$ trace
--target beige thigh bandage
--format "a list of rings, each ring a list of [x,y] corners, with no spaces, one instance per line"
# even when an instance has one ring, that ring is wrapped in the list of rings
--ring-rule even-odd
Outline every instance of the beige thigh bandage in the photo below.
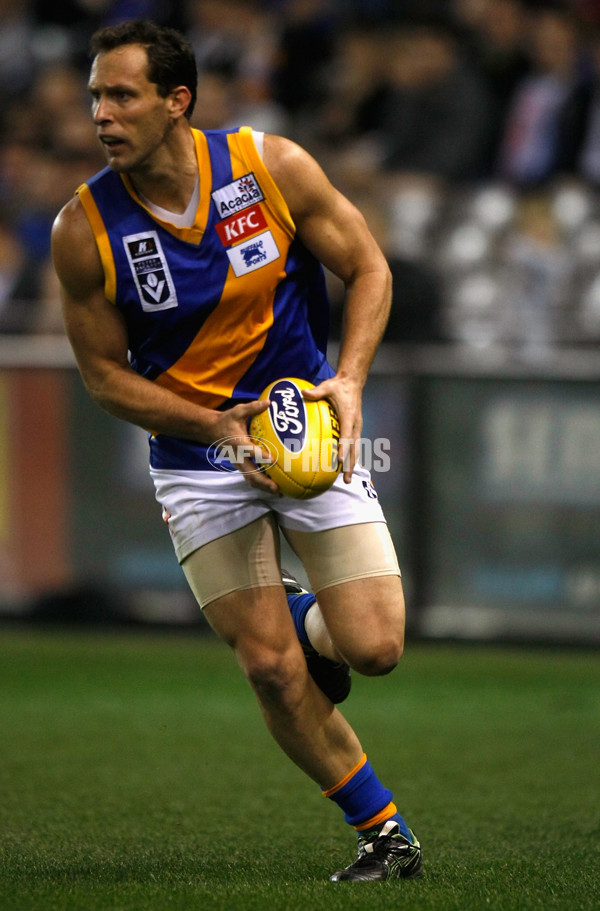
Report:
[[[202,608],[222,596],[249,588],[277,585],[281,583],[279,534],[275,520],[269,514],[231,533],[222,536],[202,546],[189,555],[181,564],[189,584],[198,602]]]
[[[382,521],[345,526],[314,533],[308,533],[282,529],[283,533],[302,562],[310,581],[314,594],[334,585],[363,578],[387,575],[401,575],[394,547],[387,524]]]
[[[229,534],[224,535],[197,549],[183,561],[182,567],[192,591],[202,608],[225,595],[251,588],[276,585],[281,583],[279,536],[276,523],[271,516],[265,516]],[[312,533],[282,530],[303,564],[314,592],[336,584],[367,577],[386,575],[400,575],[395,552],[387,526],[383,521],[348,526]]]

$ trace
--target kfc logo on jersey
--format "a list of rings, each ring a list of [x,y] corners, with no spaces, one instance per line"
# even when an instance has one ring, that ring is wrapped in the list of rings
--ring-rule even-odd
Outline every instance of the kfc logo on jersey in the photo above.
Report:
[[[265,199],[264,195],[253,173],[251,172],[214,191],[212,197],[222,219],[241,211]]]
[[[226,251],[236,277],[240,277],[272,262],[279,258],[280,254],[278,248],[271,232],[267,231],[235,246]]]
[[[258,232],[267,228],[267,223],[260,206],[257,205],[217,223],[215,227],[224,246],[230,246]]]
[[[177,307],[178,303],[170,271],[156,230],[138,234],[130,235],[123,237],[123,242],[142,307],[145,312],[152,312]]]

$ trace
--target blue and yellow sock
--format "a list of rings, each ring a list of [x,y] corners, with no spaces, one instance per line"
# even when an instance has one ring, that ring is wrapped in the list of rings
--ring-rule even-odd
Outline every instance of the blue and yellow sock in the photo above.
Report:
[[[393,801],[392,792],[384,787],[375,774],[364,753],[358,764],[342,779],[334,786],[322,791],[323,795],[338,804],[344,813],[346,821],[356,829],[359,834],[374,829],[379,829],[387,821],[392,819],[398,823],[400,832],[411,841],[409,829]]]
[[[305,629],[305,623],[306,615],[309,609],[316,601],[315,595],[309,592],[305,592],[297,594],[287,594],[288,603],[299,641],[303,645],[310,646],[311,644]]]

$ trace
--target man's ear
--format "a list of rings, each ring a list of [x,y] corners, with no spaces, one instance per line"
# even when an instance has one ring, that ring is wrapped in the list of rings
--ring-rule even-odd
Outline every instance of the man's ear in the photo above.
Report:
[[[171,114],[175,119],[185,115],[185,113],[191,101],[192,96],[190,90],[186,86],[182,85],[172,90],[168,97],[169,109]]]

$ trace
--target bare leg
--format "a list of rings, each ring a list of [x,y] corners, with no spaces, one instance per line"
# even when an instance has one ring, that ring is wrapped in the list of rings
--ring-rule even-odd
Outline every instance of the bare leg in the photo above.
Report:
[[[390,575],[363,579],[344,583],[324,589],[319,593],[317,602],[309,609],[305,622],[305,629],[312,645],[319,653],[335,661],[343,660],[358,672],[370,675],[385,674],[395,667],[403,652],[405,611],[401,581],[399,577]]]
[[[317,687],[307,673],[306,664],[288,609],[283,589],[277,586],[250,589],[229,594],[209,604],[205,611],[206,618],[218,635],[231,646],[256,695],[267,725],[274,739],[289,757],[322,788],[329,788],[341,780],[360,760],[363,752],[360,742],[349,724]]]

